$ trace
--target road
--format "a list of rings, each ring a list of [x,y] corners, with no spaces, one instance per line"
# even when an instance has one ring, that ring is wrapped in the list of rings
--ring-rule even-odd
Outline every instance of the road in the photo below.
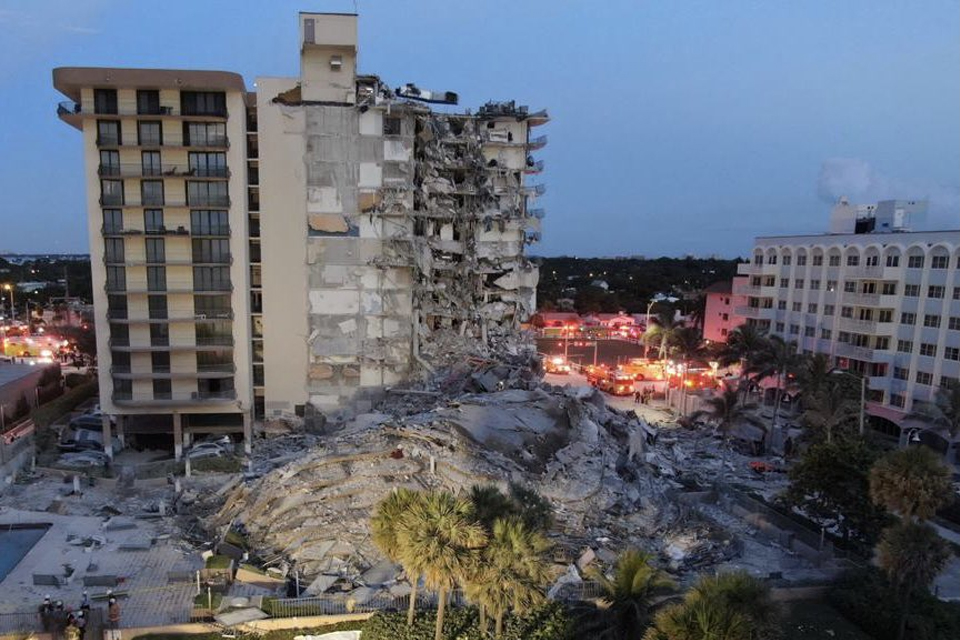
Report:
[[[616,367],[619,362],[631,358],[644,357],[644,347],[636,343],[622,340],[615,340],[579,341],[570,339],[567,348],[568,359],[572,362],[584,365],[594,364],[594,342],[596,342],[597,364],[605,364],[611,367]],[[537,347],[540,352],[549,355],[564,355],[564,340],[555,338],[537,338]],[[589,346],[577,345],[588,341]]]
[[[622,410],[632,410],[649,423],[660,422],[674,422],[674,414],[670,411],[665,409],[663,403],[657,402],[653,404],[645,405],[636,403],[633,396],[614,396],[607,393],[602,393],[607,405]],[[575,372],[566,375],[546,374],[543,379],[551,385],[590,386],[584,376]]]

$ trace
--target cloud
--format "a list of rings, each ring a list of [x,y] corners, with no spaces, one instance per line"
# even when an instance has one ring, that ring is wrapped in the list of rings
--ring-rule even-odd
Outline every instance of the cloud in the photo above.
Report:
[[[892,199],[928,199],[928,220],[925,226],[931,229],[956,229],[960,224],[960,187],[892,177],[877,170],[864,160],[857,158],[838,158],[826,159],[822,164],[818,178],[817,195],[827,203],[834,203],[842,196],[848,197],[852,203],[866,203]]]

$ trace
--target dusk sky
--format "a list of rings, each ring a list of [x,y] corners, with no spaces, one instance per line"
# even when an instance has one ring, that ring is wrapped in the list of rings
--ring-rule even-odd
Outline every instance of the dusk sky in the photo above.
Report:
[[[862,202],[894,197],[931,199],[927,228],[960,229],[960,4],[957,0],[641,1],[485,0],[359,1],[360,72],[377,74],[393,86],[412,81],[422,88],[458,91],[462,109],[505,98],[548,110],[554,121],[539,130],[551,140],[536,156],[546,161],[543,242],[532,249],[536,255],[745,255],[754,236],[824,232],[831,201],[841,194]],[[252,90],[255,77],[298,75],[297,11],[354,11],[355,2],[259,1],[2,0],[0,16],[0,252],[87,252],[80,133],[56,118],[56,102],[66,99],[52,88],[51,69],[60,65],[221,69],[241,73]]]

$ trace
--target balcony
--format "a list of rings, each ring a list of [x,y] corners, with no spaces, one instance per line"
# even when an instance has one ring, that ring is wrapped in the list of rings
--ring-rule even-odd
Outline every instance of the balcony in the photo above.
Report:
[[[733,286],[733,294],[737,295],[754,296],[759,296],[761,291],[761,286],[747,283],[735,283]]]
[[[106,165],[102,164],[98,166],[98,175],[105,177],[157,177],[161,178],[170,177],[204,178],[215,179],[225,179],[230,177],[230,170],[226,167],[189,167],[188,165],[166,164],[155,166],[135,164]]]
[[[196,337],[196,346],[221,346],[228,347],[234,345],[234,340],[232,335],[210,335],[206,336],[200,335]]]
[[[870,334],[875,334],[877,331],[877,322],[873,321],[853,319],[854,318],[840,318],[839,327],[842,330],[855,333]]]
[[[191,230],[191,234],[195,237],[228,237],[231,233],[230,228],[227,224],[222,226],[200,226]]]
[[[540,149],[547,145],[548,140],[546,135],[542,135],[534,138],[530,138],[527,142],[527,148],[532,150]]]
[[[178,136],[163,140],[157,137],[144,137],[137,140],[135,136],[132,141],[121,141],[120,136],[108,135],[99,135],[96,142],[99,147],[160,148],[202,150],[224,150],[230,148],[230,142],[227,136],[208,137],[197,141],[184,140]]]
[[[845,272],[849,279],[882,279],[884,275],[884,267],[877,265],[873,265],[871,266],[861,266],[848,268]]]
[[[546,184],[538,184],[534,185],[523,186],[521,189],[523,195],[527,197],[539,197],[545,194],[546,190]]]
[[[849,304],[857,306],[878,307],[880,304],[880,294],[874,293],[843,292],[842,297],[843,302]]]
[[[537,161],[533,161],[532,158],[528,158],[524,170],[525,173],[530,174],[539,174],[544,170],[545,164],[543,160]]]
[[[531,208],[526,211],[528,217],[539,219],[543,219],[545,216],[545,210],[542,208]]]
[[[737,275],[745,276],[756,275],[761,272],[760,265],[756,265],[752,263],[738,263],[737,266]]]
[[[235,365],[231,362],[229,363],[223,363],[201,364],[197,364],[197,373],[234,373],[236,369]]]
[[[776,311],[771,308],[765,308],[746,306],[738,306],[734,308],[734,313],[739,316],[748,318],[759,319],[771,319]]]
[[[113,117],[126,117],[149,116],[161,119],[168,118],[174,118],[186,120],[228,119],[228,110],[221,110],[211,113],[200,114],[190,113],[182,113],[178,105],[164,105],[148,108],[131,107],[120,108],[111,113],[97,113],[92,105],[68,101],[58,102],[57,113],[62,118],[71,117],[94,116],[98,118]]]
[[[143,407],[158,406],[209,404],[235,404],[237,396],[236,391],[230,391],[181,393],[171,394],[165,398],[156,398],[152,395],[140,394],[113,393],[111,397],[114,404],[118,406],[139,406]]]

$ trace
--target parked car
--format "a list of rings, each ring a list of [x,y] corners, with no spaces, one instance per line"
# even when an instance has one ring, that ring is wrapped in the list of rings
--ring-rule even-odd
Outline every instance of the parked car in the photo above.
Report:
[[[199,443],[186,452],[186,456],[192,460],[226,457],[227,453],[221,445],[215,443]]]

